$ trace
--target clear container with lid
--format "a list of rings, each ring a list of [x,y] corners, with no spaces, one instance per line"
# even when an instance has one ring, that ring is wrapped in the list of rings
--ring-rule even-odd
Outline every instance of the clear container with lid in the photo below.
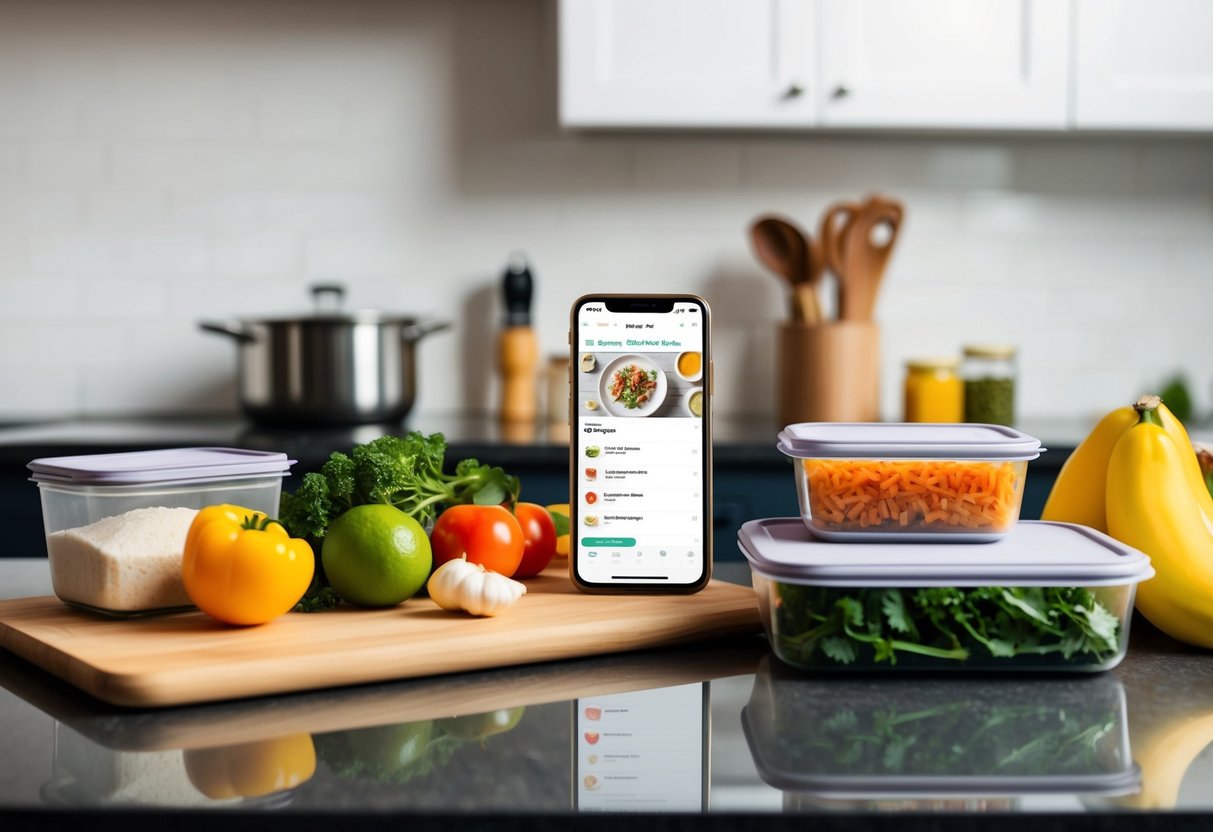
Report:
[[[959,362],[956,358],[940,357],[907,360],[904,384],[904,418],[905,422],[958,423],[964,421],[963,387],[959,373]]]
[[[917,543],[835,545],[812,538],[797,518],[774,518],[747,522],[738,533],[739,547],[749,562],[760,614],[774,654],[787,665],[804,669],[836,671],[971,671],[1092,672],[1116,667],[1126,653],[1136,585],[1155,574],[1147,556],[1093,529],[1073,524],[1022,521],[1001,542],[944,546]]]
[[[277,517],[282,480],[295,462],[282,453],[210,447],[174,449],[34,459],[27,465],[39,490],[53,586],[57,595],[67,603],[113,614],[128,615],[179,608],[189,603],[180,580],[180,561],[185,541],[164,543],[190,516],[185,512],[168,510],[197,509],[225,502]]]
[[[1016,350],[1014,346],[998,344],[966,345],[963,351],[964,357],[961,372],[964,394],[964,422],[994,424],[1010,426],[1014,424],[1015,414],[1015,396],[1017,376],[1016,359]]]
[[[1028,462],[1042,452],[1040,441],[1011,428],[993,425],[881,423],[798,423],[787,426],[779,435],[777,448],[793,460],[802,521],[816,537],[837,542],[902,540],[948,542],[974,542],[998,540],[1018,522]]]

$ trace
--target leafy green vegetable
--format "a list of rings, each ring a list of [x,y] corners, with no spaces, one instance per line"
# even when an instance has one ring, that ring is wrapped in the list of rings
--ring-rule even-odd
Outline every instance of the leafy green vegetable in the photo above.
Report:
[[[292,535],[317,540],[323,538],[331,521],[355,505],[389,503],[428,527],[443,507],[466,503],[489,505],[517,502],[520,490],[519,481],[500,468],[483,465],[473,458],[458,462],[452,475],[443,472],[446,440],[440,432],[427,436],[415,431],[403,436],[388,435],[354,447],[349,454],[334,452],[318,473],[305,474],[297,490],[282,495],[279,518]]]
[[[791,663],[810,666],[908,661],[914,666],[1001,662],[1006,659],[1035,664],[1081,660],[1082,664],[1100,664],[1119,651],[1120,621],[1086,589],[1069,587],[938,587],[914,589],[876,588],[841,589],[779,583],[775,625],[776,652]]]
[[[331,522],[353,506],[380,503],[393,505],[428,528],[441,510],[455,504],[493,505],[518,502],[520,482],[500,468],[483,465],[473,458],[458,462],[452,475],[442,471],[447,444],[441,432],[427,436],[415,431],[403,436],[388,435],[353,447],[349,454],[333,452],[318,472],[306,473],[294,493],[282,493],[278,518],[294,537],[306,537],[317,552]],[[310,613],[339,605],[341,599],[330,586],[318,558],[312,585],[294,609]]]

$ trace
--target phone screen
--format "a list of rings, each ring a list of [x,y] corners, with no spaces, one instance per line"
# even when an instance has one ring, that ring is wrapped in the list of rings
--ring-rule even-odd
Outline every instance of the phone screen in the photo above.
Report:
[[[575,579],[583,588],[608,590],[629,587],[684,589],[702,586],[710,569],[710,404],[709,323],[706,303],[691,296],[582,299],[576,304],[573,324],[574,354],[571,536]]]
[[[587,811],[697,812],[707,808],[709,761],[708,685],[704,682],[575,700],[574,795],[577,810]]]

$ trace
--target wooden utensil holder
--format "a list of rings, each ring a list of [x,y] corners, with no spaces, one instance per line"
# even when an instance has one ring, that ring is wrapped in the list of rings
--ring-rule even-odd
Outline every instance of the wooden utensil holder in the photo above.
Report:
[[[779,423],[783,425],[799,422],[864,422],[879,421],[880,352],[879,326],[869,321],[834,321],[814,326],[792,321],[780,323],[777,351],[776,398]]]

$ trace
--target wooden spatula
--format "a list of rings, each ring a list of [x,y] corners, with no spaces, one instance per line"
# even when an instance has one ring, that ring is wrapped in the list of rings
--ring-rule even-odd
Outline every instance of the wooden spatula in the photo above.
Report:
[[[872,320],[882,280],[904,217],[904,208],[899,201],[878,195],[868,198],[848,225],[846,238],[843,242],[843,257],[847,267],[844,278],[845,292],[840,295],[840,317],[845,320]],[[886,230],[882,240],[873,240],[874,234],[883,225]]]

